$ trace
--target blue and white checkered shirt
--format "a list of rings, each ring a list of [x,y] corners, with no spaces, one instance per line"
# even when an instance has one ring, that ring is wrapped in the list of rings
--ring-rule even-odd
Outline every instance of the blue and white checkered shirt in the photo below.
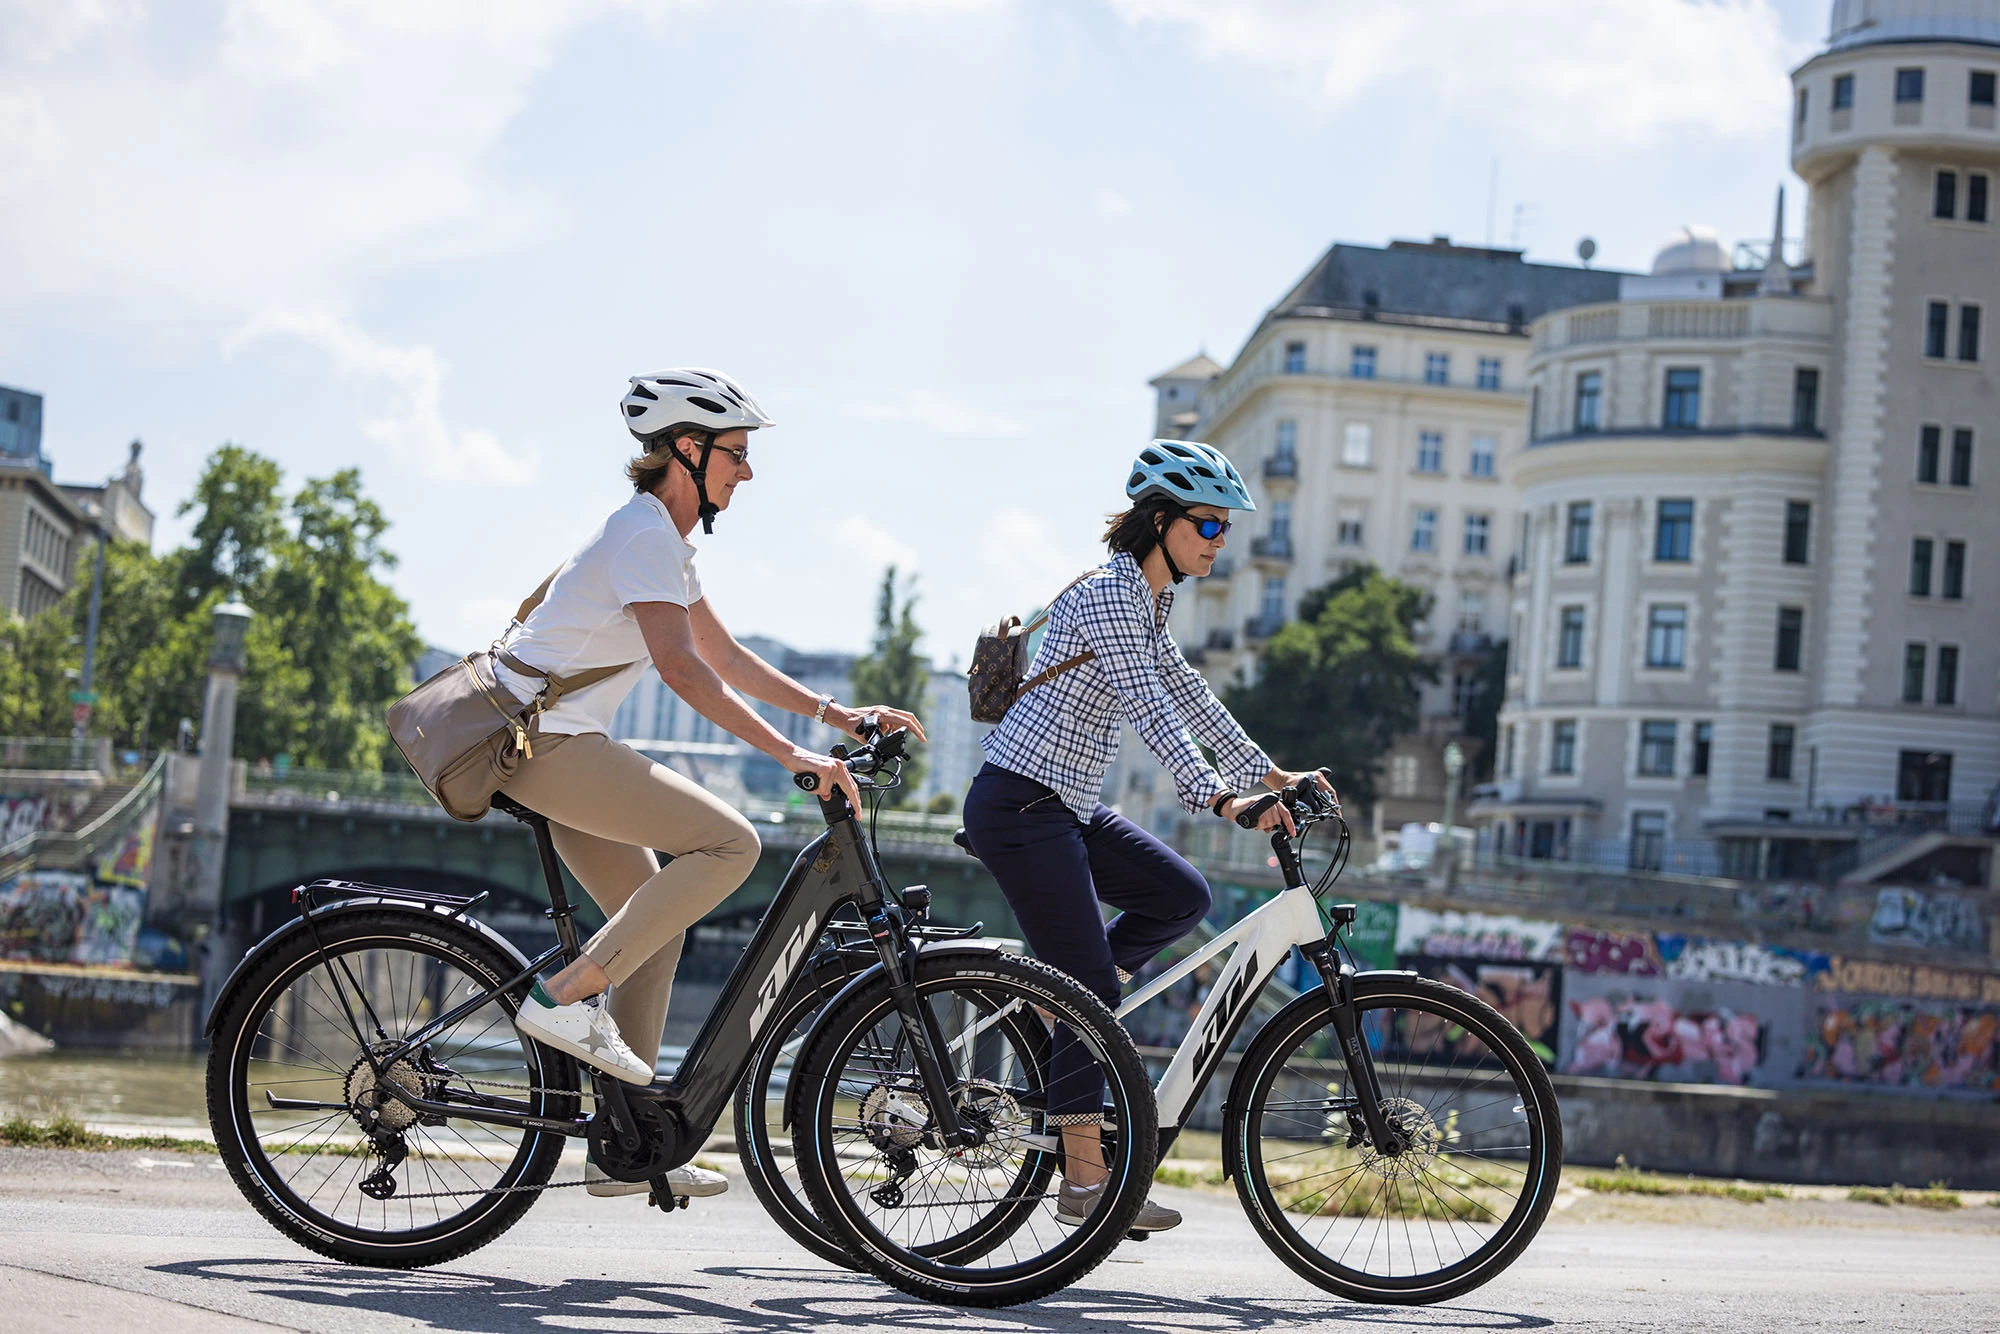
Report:
[[[1123,552],[1056,599],[1029,674],[1091,649],[1097,657],[1025,693],[981,744],[991,763],[1048,785],[1080,819],[1088,819],[1098,806],[1105,777],[1117,752],[1120,720],[1128,721],[1173,776],[1180,801],[1189,812],[1204,812],[1224,790],[1244,791],[1259,783],[1273,766],[1269,757],[1247,736],[1200,675],[1186,661],[1166,627],[1173,594],[1171,585],[1154,598],[1136,559]],[[1194,738],[1206,743],[1217,757],[1222,777],[1203,758]]]

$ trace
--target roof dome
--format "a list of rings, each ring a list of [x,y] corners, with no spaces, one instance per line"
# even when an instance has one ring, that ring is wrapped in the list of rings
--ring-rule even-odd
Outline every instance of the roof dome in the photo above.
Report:
[[[1991,0],[1833,0],[1829,28],[1828,51],[1878,44],[1930,40],[2000,44],[2000,15],[1996,15]]]
[[[1727,257],[1716,230],[1708,225],[1685,225],[1676,237],[1660,249],[1656,255],[1650,271],[1655,277],[1660,275],[1725,271],[1729,268]]]

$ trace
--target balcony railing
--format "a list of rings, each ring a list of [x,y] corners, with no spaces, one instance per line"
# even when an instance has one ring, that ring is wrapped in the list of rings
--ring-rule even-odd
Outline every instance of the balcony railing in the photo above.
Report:
[[[1289,534],[1273,534],[1255,537],[1250,545],[1253,559],[1264,562],[1287,563],[1293,561],[1293,548]]]
[[[1491,652],[1493,647],[1493,640],[1491,635],[1484,632],[1459,630],[1453,633],[1449,645],[1449,652],[1455,656],[1483,656]]]
[[[1296,480],[1298,467],[1296,454],[1273,454],[1264,460],[1262,473],[1266,480]]]
[[[1243,632],[1246,642],[1260,642],[1267,639],[1285,624],[1284,617],[1259,614],[1246,619]]]
[[[1713,840],[1639,840],[1619,839],[1573,839],[1557,845],[1551,857],[1539,858],[1502,851],[1483,845],[1476,859],[1480,863],[1496,865],[1551,862],[1610,870],[1626,870],[1719,878],[1723,873],[1722,856]]]
[[[1235,645],[1235,636],[1233,632],[1225,628],[1218,627],[1210,629],[1202,647],[1206,649],[1219,650],[1232,650]]]

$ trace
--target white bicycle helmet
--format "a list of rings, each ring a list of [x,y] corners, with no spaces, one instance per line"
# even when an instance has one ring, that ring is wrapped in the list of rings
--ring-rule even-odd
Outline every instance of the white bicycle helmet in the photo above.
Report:
[[[620,406],[628,428],[636,438],[648,442],[660,432],[674,426],[693,425],[712,432],[768,427],[775,424],[740,386],[720,371],[698,368],[678,368],[632,377]]]
[[[1222,453],[1209,444],[1194,441],[1154,440],[1135,459],[1126,487],[1127,497],[1136,501],[1150,495],[1164,495],[1184,507],[1206,503],[1230,510],[1254,511],[1256,507],[1240,474]]]

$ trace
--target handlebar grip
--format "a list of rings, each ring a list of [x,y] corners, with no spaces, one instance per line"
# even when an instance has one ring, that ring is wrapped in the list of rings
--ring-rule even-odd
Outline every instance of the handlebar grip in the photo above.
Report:
[[[1251,806],[1235,818],[1240,827],[1251,829],[1255,828],[1259,819],[1280,797],[1276,794],[1268,794],[1257,799]]]
[[[811,773],[796,773],[793,778],[794,784],[803,791],[810,793],[816,791],[819,786],[819,778],[817,774]]]

